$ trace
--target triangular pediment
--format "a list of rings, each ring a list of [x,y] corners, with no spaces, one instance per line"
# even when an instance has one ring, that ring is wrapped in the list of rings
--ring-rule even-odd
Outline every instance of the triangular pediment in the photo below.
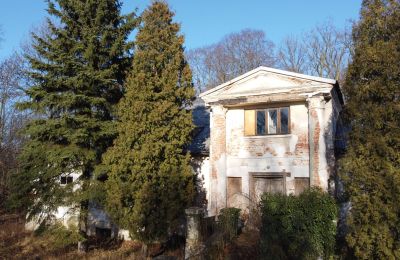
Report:
[[[280,70],[264,67],[260,67],[230,81],[220,85],[201,94],[200,97],[207,103],[234,98],[273,94],[294,92],[299,93],[303,92],[306,93],[314,92],[317,90],[329,91],[336,84],[335,80],[309,76],[307,75]]]

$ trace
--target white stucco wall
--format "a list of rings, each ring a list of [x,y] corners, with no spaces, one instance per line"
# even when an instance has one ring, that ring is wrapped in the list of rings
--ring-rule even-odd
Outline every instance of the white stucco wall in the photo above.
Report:
[[[303,102],[285,103],[283,106],[290,106],[290,135],[244,136],[244,106],[239,108],[216,105],[211,106],[211,137],[209,179],[211,184],[207,185],[209,215],[216,215],[221,208],[227,207],[227,177],[242,177],[241,187],[242,195],[237,197],[237,205],[251,204],[250,197],[250,184],[253,173],[287,173],[285,186],[287,195],[295,193],[295,177],[309,178],[311,166],[313,176],[311,185],[320,187],[324,190],[328,190],[328,182],[334,168],[335,161],[334,154],[334,127],[335,117],[332,99],[326,99],[320,95],[308,97]],[[312,153],[310,153],[309,133],[310,119],[313,123],[313,141]],[[314,158],[310,167],[310,156]],[[265,105],[265,108],[278,106]]]
[[[294,193],[294,185],[289,184],[297,177],[309,177],[309,168],[308,163],[309,159],[308,146],[308,121],[307,108],[304,104],[290,106],[291,133],[286,135],[244,136],[244,109],[229,109],[226,114],[227,164],[227,177],[242,177],[242,193],[249,194],[250,173],[255,172],[267,172],[276,173],[285,172],[290,173],[290,177],[287,177],[287,193]]]

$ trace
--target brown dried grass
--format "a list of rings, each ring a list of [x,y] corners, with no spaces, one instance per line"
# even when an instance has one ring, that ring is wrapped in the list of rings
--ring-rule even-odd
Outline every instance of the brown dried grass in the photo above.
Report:
[[[142,243],[135,241],[125,241],[121,243],[116,243],[99,248],[96,244],[91,244],[89,252],[85,253],[81,253],[77,252],[76,247],[72,247],[59,249],[52,249],[52,241],[46,237],[36,236],[32,232],[26,231],[24,227],[25,223],[25,219],[23,215],[5,213],[0,210],[0,260],[7,259],[47,259],[51,260],[60,259],[86,259],[90,260],[99,259],[109,260],[120,259],[147,259],[143,256],[142,249]],[[180,260],[184,257],[182,248],[178,248],[163,253],[166,255],[173,256]],[[159,250],[158,246],[154,245],[149,247],[149,255]]]

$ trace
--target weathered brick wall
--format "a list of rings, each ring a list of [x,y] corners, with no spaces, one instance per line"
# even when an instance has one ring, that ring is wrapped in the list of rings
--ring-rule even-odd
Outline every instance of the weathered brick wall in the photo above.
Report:
[[[311,130],[313,137],[313,141],[310,147],[312,150],[311,152],[312,160],[310,160],[312,169],[311,185],[318,186],[327,191],[328,189],[329,180],[333,174],[335,162],[334,151],[334,127],[336,124],[337,116],[334,112],[334,106],[340,106],[340,104],[335,104],[333,99],[326,99],[321,96],[316,96],[309,98],[308,102],[310,118],[309,118]]]
[[[291,122],[291,133],[287,135],[253,136],[244,136],[244,109],[230,109],[227,113],[227,177],[242,177],[242,192],[245,196],[250,194],[249,182],[250,184],[251,173],[261,172],[272,173],[280,173],[285,172],[291,174],[286,179],[286,187],[287,193],[294,193],[294,177],[308,177],[308,128],[307,107],[303,104],[294,104],[290,106]]]
[[[228,177],[241,178],[241,194],[237,200],[237,205],[250,204],[250,191],[258,195],[264,192],[263,188],[277,188],[271,183],[275,182],[284,184],[282,189],[287,193],[301,192],[301,187],[296,188],[296,183],[307,184],[307,178],[312,177],[311,184],[322,187],[326,191],[329,187],[329,180],[335,168],[334,141],[336,120],[341,102],[339,89],[335,80],[326,79],[263,67],[256,69],[199,95],[213,111],[211,119],[210,166],[209,174],[210,178],[209,214],[216,214],[218,210],[227,205],[227,190],[226,183]],[[290,106],[291,128],[290,134],[269,136],[244,136],[244,107],[266,104],[265,107]],[[250,188],[250,183],[255,183],[254,188]],[[338,90],[338,96],[331,91]]]
[[[210,192],[208,207],[208,211],[209,215],[214,215],[218,213],[219,209],[224,208],[226,204],[226,117],[225,119],[227,110],[222,106],[213,106],[210,115],[210,187],[211,191]]]
[[[244,136],[244,108],[225,108],[221,106],[213,106],[211,118],[210,175],[209,215],[214,215],[222,208],[227,206],[227,177],[241,177],[242,183],[242,195],[236,195],[233,201],[229,198],[231,206],[237,206],[243,208],[253,203],[250,197],[250,184],[253,173],[287,173],[285,187],[287,194],[295,193],[295,177],[304,178],[310,177],[310,160],[312,164],[312,185],[319,186],[326,190],[334,162],[333,149],[333,140],[332,113],[333,109],[331,101],[325,99],[321,96],[317,96],[301,103],[297,102],[290,105],[291,133],[286,135],[254,136]],[[309,120],[312,128],[312,146],[309,142]]]

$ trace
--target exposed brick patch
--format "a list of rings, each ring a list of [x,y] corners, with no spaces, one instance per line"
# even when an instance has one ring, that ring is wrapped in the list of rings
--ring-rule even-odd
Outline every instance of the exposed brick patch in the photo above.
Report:
[[[320,134],[321,128],[320,130],[320,125],[317,114],[315,110],[313,110],[311,115],[314,117],[316,124],[315,124],[313,141],[314,145],[313,158],[314,158],[313,173],[313,184],[311,185],[320,186],[319,165],[319,146]]]
[[[211,178],[216,179],[218,178],[217,166],[216,163],[222,155],[226,153],[226,126],[225,111],[221,108],[219,108],[214,110],[212,117],[213,122],[211,132]]]
[[[309,145],[308,140],[308,135],[307,133],[303,133],[298,135],[298,140],[295,147],[295,155],[299,155],[308,154]]]

